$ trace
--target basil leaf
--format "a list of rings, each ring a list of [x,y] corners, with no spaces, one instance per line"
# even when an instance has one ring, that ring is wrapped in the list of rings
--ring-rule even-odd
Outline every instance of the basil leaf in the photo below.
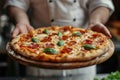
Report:
[[[79,32],[73,32],[73,35],[77,36],[81,36],[81,33]]]
[[[120,80],[120,72],[118,71],[114,72],[111,72],[108,76],[101,79],[102,80]]]
[[[90,44],[84,44],[83,47],[88,50],[92,49],[96,49],[96,47]]]
[[[45,53],[52,54],[57,54],[57,51],[55,49],[51,48],[45,48],[44,51]]]
[[[37,42],[39,40],[37,38],[33,37],[32,40],[33,42]]]
[[[58,41],[57,45],[59,46],[63,46],[64,45],[64,41],[62,40],[60,41]]]
[[[44,33],[49,34],[50,33],[48,29],[46,29],[45,28]]]
[[[60,37],[62,36],[62,32],[59,31],[57,35]]]

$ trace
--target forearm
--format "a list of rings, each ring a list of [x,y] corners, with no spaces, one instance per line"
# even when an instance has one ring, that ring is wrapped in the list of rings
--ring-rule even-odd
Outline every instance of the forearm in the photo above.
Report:
[[[90,14],[89,19],[89,24],[100,23],[105,24],[107,21],[109,17],[110,13],[109,9],[104,7],[99,7],[97,8]]]
[[[107,21],[109,17],[110,13],[109,9],[104,7],[101,7],[97,8],[90,14],[89,19],[88,29],[90,29],[94,31],[100,32],[111,38],[111,35],[109,31],[106,27],[106,26],[103,25],[107,22]]]
[[[23,23],[30,24],[29,21],[28,17],[26,13],[26,12],[19,8],[15,7],[11,7],[13,6],[9,7],[8,6],[9,16],[12,17],[10,18],[14,20],[15,24],[19,23]]]

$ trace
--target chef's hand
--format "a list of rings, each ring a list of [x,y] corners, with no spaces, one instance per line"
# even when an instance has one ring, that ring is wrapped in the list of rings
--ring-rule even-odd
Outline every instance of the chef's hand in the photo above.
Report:
[[[90,29],[94,31],[100,32],[104,34],[110,38],[112,37],[109,31],[104,24],[100,23],[91,23],[93,24],[89,24],[88,29]]]
[[[22,33],[28,33],[28,30],[29,32],[32,28],[33,30],[33,27],[31,25],[23,23],[20,23],[16,24],[16,25],[12,33],[12,38],[13,38],[19,34]]]

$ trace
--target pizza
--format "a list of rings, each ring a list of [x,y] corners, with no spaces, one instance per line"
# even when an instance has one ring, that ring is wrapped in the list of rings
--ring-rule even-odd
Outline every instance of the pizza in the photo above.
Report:
[[[51,26],[49,27],[43,27],[35,29],[30,31],[26,34],[21,34],[17,36],[13,39],[11,40],[10,45],[13,50],[18,54],[28,59],[34,60],[37,61],[54,62],[73,62],[84,61],[88,61],[93,59],[104,54],[104,53],[108,51],[109,47],[109,38],[103,34],[98,32],[93,31],[88,29],[78,28],[70,26]]]

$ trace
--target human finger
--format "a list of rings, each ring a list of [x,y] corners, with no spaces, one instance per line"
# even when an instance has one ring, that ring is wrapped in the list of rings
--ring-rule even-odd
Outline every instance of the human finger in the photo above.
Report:
[[[104,34],[110,38],[112,37],[109,31],[107,28],[105,28],[107,27],[102,24],[92,24],[88,26],[88,29],[90,29],[94,31],[100,32]]]
[[[17,36],[20,32],[18,28],[16,27],[13,31],[11,37],[13,38]]]

